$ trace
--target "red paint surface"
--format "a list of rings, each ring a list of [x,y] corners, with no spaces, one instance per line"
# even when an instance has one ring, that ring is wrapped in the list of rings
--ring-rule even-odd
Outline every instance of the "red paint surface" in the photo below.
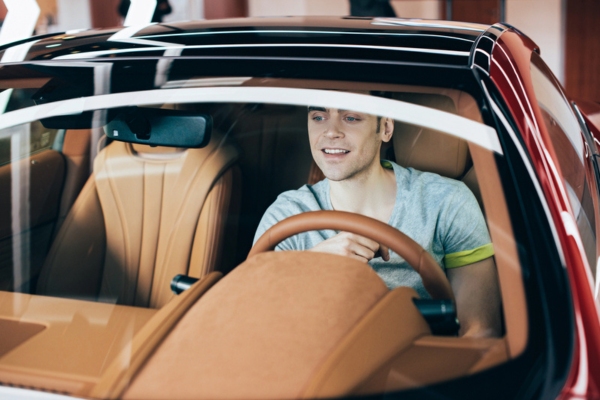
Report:
[[[535,95],[530,75],[530,59],[535,43],[511,31],[502,34],[493,50],[490,72],[491,79],[498,87],[514,118],[531,158],[555,224],[564,255],[572,293],[576,321],[575,348],[570,375],[562,392],[562,398],[600,398],[600,321],[593,295],[592,283],[589,276],[587,262],[582,248],[574,237],[568,233],[561,214],[567,212],[572,215],[566,192],[563,184],[559,165],[553,161],[556,157],[540,111],[536,102],[529,103],[528,99],[534,99]]]

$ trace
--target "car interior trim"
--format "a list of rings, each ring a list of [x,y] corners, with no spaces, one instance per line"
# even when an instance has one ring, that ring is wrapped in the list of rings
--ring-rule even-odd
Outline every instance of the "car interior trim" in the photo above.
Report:
[[[20,345],[11,339],[15,346],[0,359],[0,381],[2,385],[10,385],[71,394],[84,393],[99,379],[107,361],[117,356],[122,348],[128,351],[127,343],[158,311],[150,309],[62,298],[55,298],[19,293],[0,292],[0,321],[17,321],[18,323],[9,325],[3,324],[2,338],[18,338],[25,331],[31,333],[35,325],[44,327]],[[81,334],[88,343],[95,344],[85,354],[85,363],[78,362],[82,355],[80,347],[72,345]]]
[[[503,315],[506,333],[505,338],[509,356],[513,358],[522,353],[527,345],[528,335],[528,314],[525,306],[526,302],[525,291],[523,280],[523,272],[519,265],[519,257],[508,210],[503,196],[498,195],[498,191],[503,192],[502,184],[496,168],[477,168],[476,170],[483,200],[486,205],[486,215],[489,229],[495,251],[495,259],[499,282],[503,308]],[[496,163],[493,154],[477,146],[469,145],[471,156],[476,166],[492,165]]]
[[[123,349],[122,354],[114,359],[104,372],[91,391],[79,394],[95,398],[115,398],[126,389],[134,375],[136,374],[156,348],[177,324],[186,313],[197,301],[201,297],[220,280],[223,275],[219,272],[211,272],[187,290],[175,298],[155,313],[152,317],[131,340],[130,347]],[[126,359],[130,362],[122,362]]]
[[[430,334],[429,328],[416,308],[407,305],[417,295],[411,288],[399,287],[392,290],[367,313],[340,341],[321,364],[302,391],[301,398],[315,398],[332,397],[354,393],[359,386],[362,393],[370,391],[379,392],[386,391],[385,384],[378,387],[375,382],[386,382],[389,369],[384,367],[399,354],[408,348],[419,338]],[[355,367],[361,364],[361,368]]]
[[[123,394],[123,398],[149,398],[155,390],[157,376],[168,379],[172,376],[182,377],[181,384],[172,388],[171,397],[206,398],[224,397],[235,398],[280,398],[311,397],[303,394],[312,382],[319,379],[319,373],[328,358],[335,357],[336,350],[359,322],[376,310],[381,302],[385,302],[390,293],[386,286],[366,264],[341,256],[296,251],[292,252],[267,252],[248,259],[231,272],[209,291],[191,308],[151,356]],[[410,321],[415,318],[418,322],[405,331],[392,330],[385,333],[394,335],[394,343],[407,343],[402,333],[408,332],[409,342],[430,331],[411,300],[413,289],[399,288],[405,296],[392,296],[402,307],[391,307],[399,312],[394,320],[402,324],[402,315]],[[361,371],[356,371],[351,377],[340,376],[343,384],[341,394],[347,393],[343,388],[353,387],[360,383]],[[255,385],[256,379],[262,376],[270,376],[274,385]],[[371,362],[354,366],[368,375],[375,365]],[[382,347],[393,350],[396,346],[384,340],[377,340]],[[265,341],[265,333],[274,330],[278,334]],[[311,312],[316,306],[322,312],[317,316]],[[182,340],[194,331],[192,341]],[[219,363],[209,362],[216,357],[224,361]],[[319,294],[324,289],[328,292],[325,298]],[[295,374],[287,373],[293,364]],[[374,335],[382,333],[380,329],[374,329]],[[218,323],[224,319],[228,320],[227,324]],[[380,358],[375,351],[373,360]],[[386,319],[376,318],[381,324]],[[296,344],[290,347],[290,341]]]

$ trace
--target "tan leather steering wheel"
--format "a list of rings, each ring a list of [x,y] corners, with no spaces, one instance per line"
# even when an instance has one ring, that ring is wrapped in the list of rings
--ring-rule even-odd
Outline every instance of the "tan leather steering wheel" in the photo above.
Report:
[[[369,238],[388,247],[406,260],[411,267],[421,276],[425,288],[433,299],[450,299],[454,301],[454,295],[447,277],[432,256],[416,242],[403,233],[389,225],[369,217],[353,213],[338,211],[316,211],[302,213],[288,218],[279,222],[266,231],[257,241],[249,253],[248,258],[256,254],[272,250],[282,241],[296,234],[309,231],[330,229],[351,232]]]

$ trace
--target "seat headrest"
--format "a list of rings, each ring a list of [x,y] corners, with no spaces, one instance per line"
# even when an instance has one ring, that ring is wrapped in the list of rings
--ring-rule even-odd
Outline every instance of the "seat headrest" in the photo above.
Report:
[[[396,122],[393,138],[393,146],[396,162],[403,167],[412,167],[419,170],[437,173],[443,176],[455,179],[462,177],[470,163],[470,158],[467,142],[462,139],[417,126]],[[395,96],[397,100],[406,101],[452,113],[461,114],[457,109],[463,102],[461,98],[454,99],[446,95],[419,93],[402,93]],[[468,103],[470,113],[472,104]]]
[[[461,139],[419,127],[396,123],[393,139],[394,151],[397,163],[406,168],[411,167],[422,171],[433,172],[443,176],[455,179],[461,178],[464,174],[469,160],[469,155],[467,142]]]

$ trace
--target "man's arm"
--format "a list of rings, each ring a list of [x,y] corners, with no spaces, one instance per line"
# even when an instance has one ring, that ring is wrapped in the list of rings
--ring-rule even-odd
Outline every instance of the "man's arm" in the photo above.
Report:
[[[497,337],[501,335],[500,295],[496,268],[493,256],[480,261],[460,267],[447,269],[447,274],[456,298],[457,315],[461,325],[460,336],[479,337]]]

